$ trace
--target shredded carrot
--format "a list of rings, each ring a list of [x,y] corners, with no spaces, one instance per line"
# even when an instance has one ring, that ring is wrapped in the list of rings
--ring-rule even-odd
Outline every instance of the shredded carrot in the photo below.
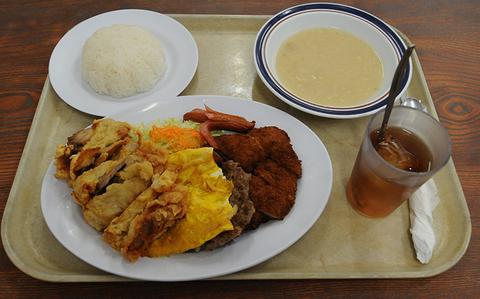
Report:
[[[155,142],[165,142],[170,146],[173,151],[177,151],[190,148],[198,148],[202,146],[205,142],[203,138],[200,134],[198,130],[190,128],[183,128],[175,126],[171,126],[159,127],[153,126],[149,133],[151,139]]]

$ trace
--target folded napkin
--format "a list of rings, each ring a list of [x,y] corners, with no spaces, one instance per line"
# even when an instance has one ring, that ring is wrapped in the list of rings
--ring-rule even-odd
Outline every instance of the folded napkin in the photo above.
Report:
[[[433,179],[430,179],[413,194],[409,200],[410,214],[410,230],[417,258],[421,263],[425,264],[429,262],[432,256],[432,253],[435,246],[436,240],[432,225],[433,221],[432,214],[439,202],[438,190]]]

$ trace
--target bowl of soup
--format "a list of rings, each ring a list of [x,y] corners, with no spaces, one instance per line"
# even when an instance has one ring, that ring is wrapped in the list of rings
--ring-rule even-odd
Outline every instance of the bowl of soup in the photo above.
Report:
[[[259,31],[254,46],[254,57],[258,75],[269,89],[280,99],[290,105],[307,113],[330,118],[354,118],[372,114],[385,106],[395,69],[407,47],[404,41],[393,28],[377,17],[362,10],[345,5],[330,3],[310,3],[292,7],[280,12],[267,21]],[[406,91],[412,77],[412,64],[410,60],[401,84],[400,98]]]

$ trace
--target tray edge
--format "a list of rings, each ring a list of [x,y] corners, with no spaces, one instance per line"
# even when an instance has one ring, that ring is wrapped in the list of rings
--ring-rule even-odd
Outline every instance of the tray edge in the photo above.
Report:
[[[71,275],[44,274],[38,271],[29,269],[18,257],[12,249],[7,237],[8,224],[5,229],[6,219],[5,215],[9,214],[12,207],[9,203],[17,191],[13,189],[24,170],[25,159],[24,154],[29,147],[32,141],[30,137],[36,129],[45,100],[46,95],[51,87],[48,76],[47,75],[36,110],[17,169],[2,217],[1,228],[1,237],[5,252],[14,265],[20,270],[26,274],[34,278],[45,281],[54,282],[90,282],[101,281],[105,282],[110,281],[136,281],[130,279],[114,275],[104,272],[104,274],[92,275],[79,274]],[[398,273],[375,274],[369,277],[360,275],[343,275],[340,273],[322,273],[328,275],[308,274],[295,272],[289,273],[264,273],[254,278],[250,277],[248,273],[238,273],[209,279],[212,280],[243,280],[247,279],[254,280],[281,279],[372,279],[385,278],[389,279],[402,278],[423,278],[435,276],[444,272],[455,266],[465,253],[468,248],[471,237],[471,221],[470,212],[452,159],[448,165],[454,172],[454,183],[461,194],[462,203],[467,219],[466,223],[467,225],[464,241],[459,252],[450,262],[439,267],[428,273],[418,272],[408,272],[409,276],[405,276],[406,272]],[[228,15],[206,14],[199,15],[185,14],[171,14],[170,16],[174,18],[191,17],[202,18],[232,18],[241,19],[246,17],[258,19],[272,17],[265,15]],[[415,52],[413,58],[419,70],[418,74],[423,88],[426,92],[427,100],[431,106],[435,107],[418,56]],[[402,37],[406,42],[411,44],[410,40],[398,29],[394,28]],[[438,116],[434,108],[431,112],[438,120]]]

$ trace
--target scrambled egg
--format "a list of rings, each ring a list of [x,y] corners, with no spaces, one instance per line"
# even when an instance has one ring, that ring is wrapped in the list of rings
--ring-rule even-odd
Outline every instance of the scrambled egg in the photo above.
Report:
[[[223,231],[232,230],[233,226],[230,220],[236,212],[235,208],[231,206],[228,200],[233,190],[233,183],[224,177],[221,170],[216,164],[213,158],[213,148],[203,148],[183,150],[170,155],[167,162],[166,168],[172,170],[177,174],[175,184],[188,187],[187,215],[151,244],[148,255],[152,257],[162,256],[180,253],[197,248]]]

